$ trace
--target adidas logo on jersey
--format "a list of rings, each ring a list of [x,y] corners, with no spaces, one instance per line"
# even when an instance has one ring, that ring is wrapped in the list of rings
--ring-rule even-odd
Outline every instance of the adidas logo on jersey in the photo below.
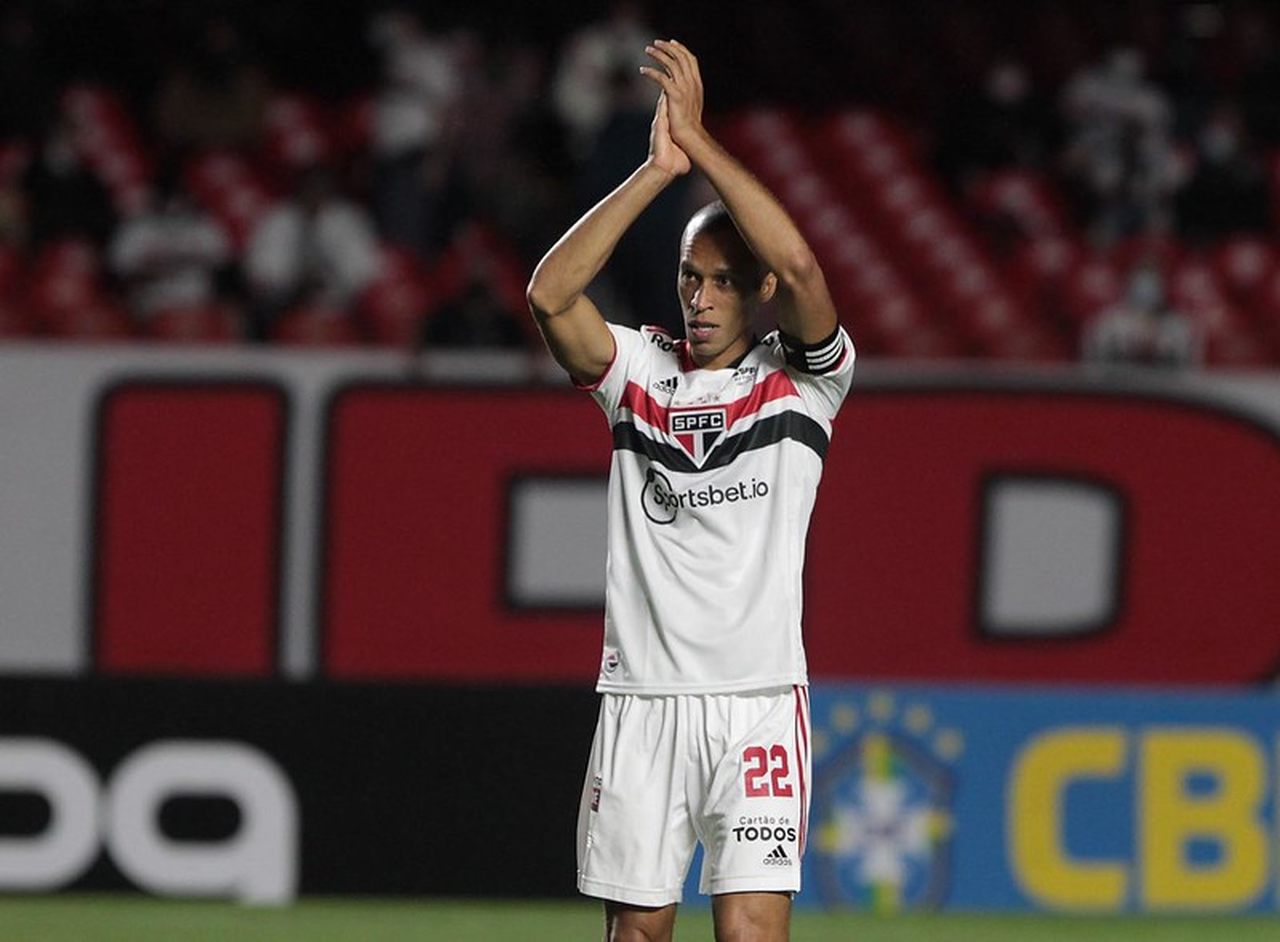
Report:
[[[651,384],[652,388],[656,391],[667,394],[674,394],[678,388],[679,380],[679,376],[672,376],[664,379],[656,381]]]
[[[793,862],[788,856],[780,843],[763,860],[764,865],[769,866],[792,866]]]

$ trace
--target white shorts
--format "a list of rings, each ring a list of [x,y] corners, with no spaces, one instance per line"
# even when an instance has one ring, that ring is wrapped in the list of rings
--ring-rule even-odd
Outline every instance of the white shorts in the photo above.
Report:
[[[604,693],[587,771],[578,822],[578,887],[585,895],[637,905],[662,906],[679,901],[697,840],[705,848],[699,891],[706,894],[758,891],[798,892],[808,813],[810,770],[808,690],[800,686],[748,693],[659,696]]]

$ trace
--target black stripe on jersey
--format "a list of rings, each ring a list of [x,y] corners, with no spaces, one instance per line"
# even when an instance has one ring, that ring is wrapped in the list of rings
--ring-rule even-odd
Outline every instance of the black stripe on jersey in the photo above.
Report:
[[[786,411],[758,420],[747,430],[727,438],[714,448],[701,467],[697,466],[684,451],[675,446],[649,438],[630,421],[619,422],[613,428],[614,450],[627,450],[643,454],[668,470],[685,473],[694,473],[725,466],[743,452],[761,448],[789,439],[800,443],[812,449],[820,459],[824,459],[829,445],[828,435],[816,421],[798,412]]]

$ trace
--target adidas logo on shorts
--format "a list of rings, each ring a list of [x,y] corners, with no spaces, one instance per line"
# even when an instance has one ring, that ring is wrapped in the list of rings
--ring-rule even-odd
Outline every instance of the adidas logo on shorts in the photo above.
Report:
[[[782,845],[780,844],[763,859],[764,866],[792,866],[792,861],[787,855]]]

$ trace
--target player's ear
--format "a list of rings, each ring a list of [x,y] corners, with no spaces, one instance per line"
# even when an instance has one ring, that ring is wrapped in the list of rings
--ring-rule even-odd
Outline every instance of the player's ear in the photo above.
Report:
[[[771,300],[775,293],[777,288],[777,280],[776,275],[772,272],[766,272],[761,281],[757,294],[760,303],[766,303]]]

